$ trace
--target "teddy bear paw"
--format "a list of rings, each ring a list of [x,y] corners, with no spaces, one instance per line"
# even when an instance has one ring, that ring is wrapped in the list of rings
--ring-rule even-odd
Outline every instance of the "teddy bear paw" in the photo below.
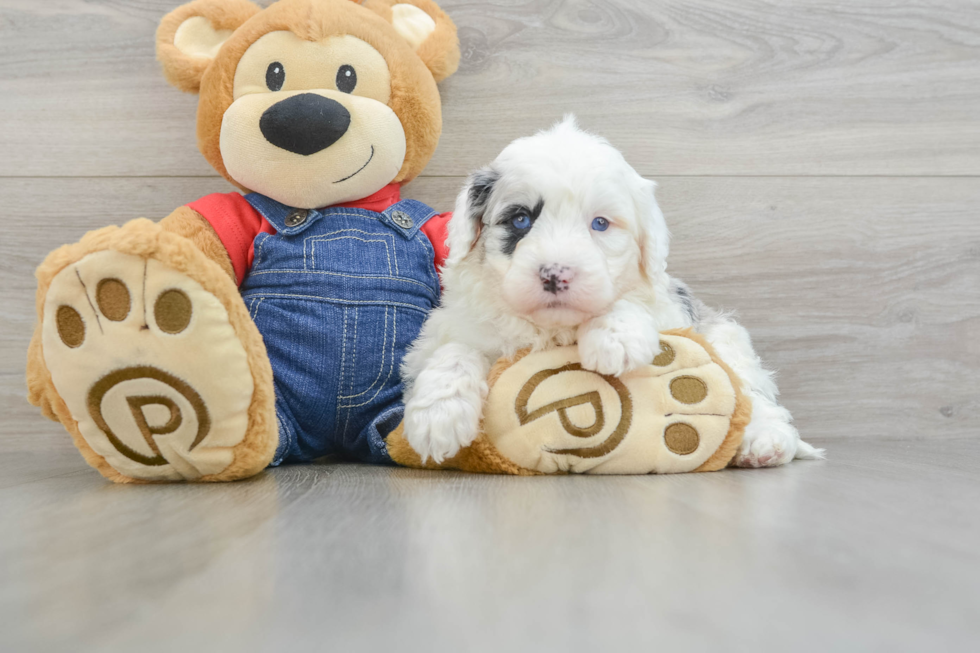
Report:
[[[45,298],[42,328],[42,353],[55,390],[67,407],[84,442],[124,479],[148,481],[194,480],[220,474],[233,464],[236,446],[242,444],[249,429],[249,411],[255,387],[246,349],[233,327],[226,306],[198,282],[154,259],[109,250],[92,253],[61,270],[53,279]],[[91,462],[102,468],[102,464],[79,444]]]

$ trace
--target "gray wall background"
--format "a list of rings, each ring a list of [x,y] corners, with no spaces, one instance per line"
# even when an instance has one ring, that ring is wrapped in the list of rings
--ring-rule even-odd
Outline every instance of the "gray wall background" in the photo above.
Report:
[[[675,237],[670,268],[709,303],[738,311],[766,361],[778,371],[784,398],[806,439],[977,437],[980,396],[980,5],[973,2],[922,3],[797,1],[496,0],[492,2],[443,1],[460,30],[464,58],[458,75],[443,83],[444,138],[426,173],[404,193],[448,211],[466,173],[490,160],[505,145],[574,111],[583,125],[608,137],[641,173],[659,181],[661,202]],[[153,30],[175,0],[2,0],[0,12],[0,196],[6,217],[0,255],[0,454],[52,449],[75,463],[67,435],[26,403],[23,366],[35,313],[33,270],[48,251],[95,228],[142,216],[158,218],[206,193],[230,190],[198,154],[195,142],[195,99],[167,86],[153,57]]]

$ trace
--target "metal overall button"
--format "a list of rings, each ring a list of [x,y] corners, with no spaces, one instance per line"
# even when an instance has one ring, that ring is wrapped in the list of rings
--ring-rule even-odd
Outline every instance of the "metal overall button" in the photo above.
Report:
[[[391,215],[393,221],[399,226],[406,229],[411,228],[414,224],[413,220],[407,213],[400,211],[394,211]]]
[[[305,223],[308,218],[309,211],[305,210],[296,210],[288,215],[285,219],[285,225],[290,228],[297,227]]]

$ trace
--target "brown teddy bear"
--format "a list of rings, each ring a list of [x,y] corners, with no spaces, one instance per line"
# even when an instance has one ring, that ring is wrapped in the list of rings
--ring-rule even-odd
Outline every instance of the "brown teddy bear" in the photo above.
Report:
[[[454,23],[430,0],[279,0],[264,10],[244,0],[196,0],[167,15],[159,28],[157,47],[167,80],[184,91],[199,93],[198,147],[215,169],[246,193],[214,194],[179,208],[157,224],[144,219],[96,231],[50,254],[38,270],[38,322],[27,359],[30,401],[65,426],[88,463],[116,482],[235,480],[253,475],[273,463],[308,461],[331,453],[366,462],[424,466],[402,435],[401,360],[440,297],[439,268],[446,256],[446,215],[400,195],[400,187],[423,171],[441,134],[441,104],[436,82],[454,73],[460,56]],[[706,470],[722,468],[734,454],[752,406],[738,392],[739,382],[698,336],[682,333],[663,335],[665,358],[618,380],[582,370],[574,346],[499,362],[492,372],[483,436],[442,467],[494,473],[638,473]],[[681,382],[691,372],[701,379],[697,398]]]
[[[244,192],[209,196],[180,208],[157,224],[143,219],[89,233],[80,242],[54,251],[38,269],[38,323],[28,355],[29,398],[49,417],[61,421],[88,462],[113,481],[229,480],[251,476],[274,462],[303,461],[334,453],[369,462],[390,462],[384,439],[402,419],[399,361],[441,293],[436,268],[445,256],[445,215],[400,196],[400,186],[420,174],[436,148],[441,131],[441,102],[436,83],[456,71],[460,55],[454,23],[430,0],[279,0],[264,10],[245,0],[196,0],[166,15],[158,31],[157,51],[167,79],[181,90],[199,93],[198,138],[200,150],[215,169]]]

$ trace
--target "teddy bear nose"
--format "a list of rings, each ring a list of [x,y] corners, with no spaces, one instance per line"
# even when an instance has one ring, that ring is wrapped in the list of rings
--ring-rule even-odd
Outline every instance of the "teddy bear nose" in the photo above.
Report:
[[[315,93],[304,93],[279,102],[265,111],[260,120],[260,129],[266,140],[277,147],[299,155],[308,156],[319,152],[329,147],[339,140],[349,128],[351,117],[347,109],[338,102]]]

